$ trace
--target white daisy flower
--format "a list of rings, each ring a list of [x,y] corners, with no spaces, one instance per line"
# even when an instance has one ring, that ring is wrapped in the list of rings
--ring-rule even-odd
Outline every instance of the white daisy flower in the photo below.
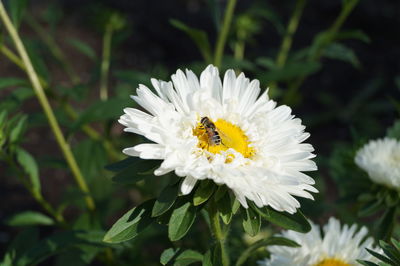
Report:
[[[370,237],[365,239],[368,233],[367,227],[362,227],[358,232],[356,225],[349,226],[345,224],[342,228],[338,219],[331,217],[328,222],[323,228],[323,236],[319,226],[311,222],[312,229],[309,233],[304,234],[293,231],[283,231],[282,236],[297,242],[301,247],[296,248],[292,247],[276,246],[272,246],[267,249],[271,254],[271,258],[258,263],[261,265],[270,266],[346,266],[359,265],[357,259],[372,261],[377,261],[365,248],[368,248],[380,252],[381,251],[373,248],[373,239]]]
[[[357,151],[355,158],[355,163],[361,168],[366,171],[373,182],[399,190],[400,188],[400,142],[392,138],[383,138],[385,139],[372,140]]]
[[[250,81],[242,74],[236,76],[233,70],[227,70],[222,83],[217,68],[210,65],[202,73],[199,80],[192,71],[186,69],[186,74],[179,69],[172,77],[172,83],[154,79],[151,80],[157,95],[144,85],[139,85],[136,96],[131,97],[148,112],[132,108],[124,109],[125,114],[121,116],[119,122],[126,127],[125,131],[142,135],[154,143],[141,144],[122,150],[125,154],[142,158],[164,160],[154,175],[163,175],[174,170],[176,175],[184,178],[181,187],[182,194],[189,194],[198,180],[211,179],[218,185],[225,184],[231,189],[241,204],[247,209],[246,197],[260,207],[268,205],[277,210],[294,213],[301,204],[292,196],[297,196],[314,199],[309,192],[318,192],[313,186],[315,180],[301,172],[317,170],[316,164],[312,161],[314,148],[309,144],[301,143],[311,135],[306,133],[300,119],[293,116],[290,107],[283,105],[276,108],[276,103],[268,98],[267,91],[260,96],[259,80]]]

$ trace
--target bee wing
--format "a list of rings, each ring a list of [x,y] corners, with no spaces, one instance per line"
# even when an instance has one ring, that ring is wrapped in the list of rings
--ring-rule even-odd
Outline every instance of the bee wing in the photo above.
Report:
[[[232,142],[232,139],[221,131],[219,130],[217,131],[220,136],[221,140],[221,144],[227,146],[225,145]]]

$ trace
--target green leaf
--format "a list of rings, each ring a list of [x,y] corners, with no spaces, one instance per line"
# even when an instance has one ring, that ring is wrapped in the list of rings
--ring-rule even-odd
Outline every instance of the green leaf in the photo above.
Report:
[[[357,262],[358,262],[363,265],[366,266],[379,266],[379,265],[372,262],[367,261],[363,260],[358,260],[357,258]]]
[[[400,140],[400,120],[396,120],[393,125],[389,128],[388,128],[386,132],[386,136],[390,138],[394,138],[398,140]]]
[[[26,211],[14,215],[6,220],[6,224],[10,226],[21,226],[40,225],[53,225],[54,223],[53,219],[41,213],[34,211]]]
[[[218,211],[222,219],[225,224],[229,224],[232,218],[233,214],[232,206],[234,201],[231,197],[230,193],[225,193],[223,197],[219,200],[216,203]]]
[[[175,260],[174,266],[185,266],[191,264],[195,262],[202,261],[203,259],[203,255],[197,251],[191,250],[190,249],[184,251],[179,254],[178,255]]]
[[[10,15],[12,20],[12,23],[18,28],[22,19],[23,14],[27,6],[28,2],[28,0],[11,0],[13,1],[8,1],[10,11]]]
[[[25,229],[19,233],[17,235],[12,241],[11,244],[8,245],[6,253],[2,262],[0,262],[0,265],[15,265],[16,260],[23,254],[28,250],[37,244],[39,236],[39,232],[38,228],[32,227],[27,227],[29,228]],[[10,264],[5,264],[8,263]]]
[[[239,209],[241,205],[239,201],[235,198],[233,202],[232,209],[232,213],[235,214],[236,214]]]
[[[378,239],[388,239],[390,238],[390,234],[393,228],[394,224],[395,215],[396,211],[396,207],[392,207],[387,209],[382,216],[375,225],[376,229],[377,240]]]
[[[163,214],[171,208],[173,204],[174,204],[179,192],[179,188],[178,184],[173,186],[167,186],[161,193],[155,202],[155,203],[152,210],[152,217],[156,217],[161,215]]]
[[[204,255],[203,257],[202,266],[213,266],[212,263],[211,256],[211,252],[209,249]]]
[[[160,160],[143,160],[138,158],[134,158],[138,160],[133,161],[133,163],[117,174],[113,177],[112,176],[112,181],[122,184],[133,184],[147,177],[152,176],[153,176],[153,174],[151,170],[155,170],[153,169],[160,164]]]
[[[163,265],[165,265],[170,262],[173,258],[173,257],[177,255],[177,254],[180,250],[180,248],[178,248],[175,250],[172,248],[170,248],[163,251],[160,257],[160,263]]]
[[[388,265],[392,265],[392,261],[388,258],[383,255],[368,248],[365,249],[372,255],[377,258],[381,261],[390,264]]]
[[[226,185],[219,185],[216,192],[215,191],[214,197],[214,201],[216,202],[220,200],[220,199],[224,197],[224,196],[228,191],[228,189]]]
[[[279,15],[279,13],[274,10],[273,10],[272,6],[268,6],[265,8],[255,8],[253,12],[254,12],[255,15],[263,18],[270,22],[275,28],[278,33],[282,36],[284,35],[286,31],[285,26],[282,21],[282,19]]]
[[[242,224],[244,229],[246,233],[253,237],[258,234],[259,231],[261,226],[261,218],[259,214],[251,209],[252,208],[246,208],[244,214],[242,211],[243,217]]]
[[[23,253],[21,257],[17,260],[15,264],[16,266],[31,265],[36,265],[44,260],[49,257],[67,249],[68,248],[74,247],[80,244],[106,248],[105,244],[100,241],[105,232],[99,231],[64,231],[55,234],[38,242],[35,243],[30,249]]]
[[[261,217],[274,224],[283,228],[303,233],[307,233],[311,230],[311,226],[300,210],[293,214],[290,214],[286,212],[279,212],[269,207],[258,208],[254,203],[250,202],[249,206],[258,213],[259,213]]]
[[[193,206],[191,202],[186,202],[186,203],[177,208],[173,211],[169,222],[168,233],[169,239],[172,241],[176,241],[182,238],[188,232],[194,221],[196,216],[196,207]]]
[[[0,78],[0,90],[2,89],[6,89],[11,87],[20,86],[29,86],[29,84],[25,79],[9,77],[10,78]]]
[[[153,200],[149,200],[134,208],[129,211],[120,218],[114,224],[104,237],[103,241],[110,243],[118,243],[130,240],[137,236],[141,232],[149,226],[153,221],[151,217],[151,209],[154,204],[154,198]]]
[[[221,246],[224,245],[220,242],[216,242],[212,250],[212,265],[223,265],[222,249],[225,248]]]
[[[260,57],[256,59],[256,63],[259,65],[264,67],[268,69],[274,69],[276,68],[276,64],[274,59],[266,57]]]
[[[96,184],[99,184],[100,180],[99,179],[99,175],[101,175],[101,171],[103,167],[107,162],[107,154],[101,142],[97,140],[90,139],[86,139],[73,146],[73,152],[76,160],[81,170],[84,177],[90,182],[96,179]]]
[[[7,112],[8,111],[4,110],[0,113],[0,127],[1,129],[4,125],[7,117]]]
[[[243,265],[250,256],[256,251],[260,248],[272,245],[286,246],[291,247],[300,247],[300,245],[292,240],[282,237],[270,237],[266,239],[262,239],[254,243],[247,248],[240,256],[236,264],[236,266],[238,266]]]
[[[85,124],[94,122],[99,121],[106,121],[110,119],[115,119],[121,115],[124,108],[128,106],[132,106],[134,104],[132,100],[126,99],[115,98],[105,101],[99,100],[86,109],[79,117],[72,126],[70,130],[74,131],[78,129]]]
[[[368,203],[363,204],[363,207],[361,207],[357,214],[358,214],[359,217],[364,217],[369,216],[377,212],[383,207],[382,202],[383,201],[379,199],[375,199],[375,200],[367,202]]]
[[[35,96],[35,93],[33,89],[29,87],[19,87],[12,90],[12,95],[17,101],[17,102],[21,103]]]
[[[394,247],[384,241],[380,240],[379,243],[379,244],[382,248],[386,256],[392,260],[394,265],[400,265],[400,251],[395,249]]]
[[[207,34],[205,31],[189,27],[189,26],[178,20],[174,19],[170,19],[170,23],[176,28],[186,33],[193,41],[197,46],[206,62],[210,63],[211,61],[212,63],[211,48]]]
[[[41,189],[41,187],[39,177],[39,172],[38,167],[36,161],[32,155],[30,154],[25,150],[19,147],[16,151],[16,155],[18,163],[20,164],[29,177],[31,182],[32,188],[36,193],[40,193]]]
[[[366,35],[363,31],[359,30],[350,30],[346,31],[342,31],[336,34],[335,37],[337,39],[356,39],[362,41],[366,43],[370,43],[371,40],[368,35]]]
[[[162,265],[173,264],[170,262],[174,261],[173,265],[176,266],[183,266],[188,265],[195,262],[204,260],[203,259],[203,255],[200,253],[196,251],[192,250],[185,250],[183,251],[178,248],[176,249],[171,248],[164,250],[160,258],[160,262]]]
[[[80,40],[73,38],[69,38],[67,41],[68,43],[78,51],[89,58],[93,60],[97,59],[96,58],[96,54],[92,47],[91,47],[86,43]]]
[[[356,68],[360,68],[360,62],[354,51],[346,46],[342,44],[338,43],[333,43],[329,45],[323,50],[323,56],[327,57],[332,59],[339,60],[350,63],[351,64]]]
[[[391,238],[391,241],[395,248],[400,252],[400,242],[393,238]]]
[[[42,48],[37,42],[30,40],[25,40],[25,46],[27,50],[29,57],[30,58],[34,68],[39,76],[45,80],[50,83],[50,79],[49,72],[48,68],[45,62],[45,58],[46,58],[42,52],[45,53],[40,49]]]
[[[11,130],[9,138],[11,143],[15,143],[19,141],[22,135],[25,131],[26,127],[26,123],[27,117],[28,116],[24,115],[18,121],[16,125]]]
[[[136,157],[128,157],[122,160],[103,167],[109,171],[116,172],[118,172],[126,168],[132,164],[137,163],[140,159]]]
[[[200,184],[196,190],[194,194],[193,200],[194,206],[196,206],[200,205],[208,200],[211,196],[215,190],[216,186],[214,182],[211,180],[203,180],[205,181],[201,181]]]
[[[282,68],[278,69],[278,68],[273,69],[269,71],[265,74],[260,74],[260,78],[268,82],[275,81],[283,81],[288,80],[299,77],[307,76],[313,74],[321,69],[321,64],[317,62],[293,62],[287,64]]]

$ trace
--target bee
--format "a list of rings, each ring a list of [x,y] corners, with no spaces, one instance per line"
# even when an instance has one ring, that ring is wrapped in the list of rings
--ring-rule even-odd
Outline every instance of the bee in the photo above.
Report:
[[[200,121],[200,122],[202,126],[205,130],[208,137],[209,146],[210,145],[214,146],[222,144],[221,138],[219,133],[218,132],[214,123],[207,117],[202,117]]]

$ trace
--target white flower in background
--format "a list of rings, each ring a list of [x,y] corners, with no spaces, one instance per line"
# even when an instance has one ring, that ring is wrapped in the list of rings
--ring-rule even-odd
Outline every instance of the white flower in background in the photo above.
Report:
[[[368,173],[369,177],[373,182],[399,190],[400,188],[400,142],[395,139],[389,138],[383,138],[385,139],[372,140],[361,148],[357,153],[355,157],[355,161],[358,166]]]
[[[132,108],[126,108],[119,121],[122,125],[126,126],[125,131],[142,135],[154,143],[147,143],[124,149],[124,153],[131,156],[137,156],[143,159],[155,159],[164,160],[154,175],[163,175],[172,171],[184,179],[181,185],[181,192],[189,195],[198,180],[211,179],[217,184],[225,184],[231,189],[241,204],[247,208],[246,197],[260,207],[268,205],[277,210],[294,213],[301,204],[292,196],[297,196],[314,199],[309,192],[318,192],[313,186],[314,180],[301,172],[317,170],[316,164],[309,159],[315,157],[312,153],[314,149],[310,144],[301,143],[309,137],[299,118],[293,118],[290,107],[283,105],[276,108],[276,103],[268,98],[267,91],[260,96],[259,80],[249,81],[242,72],[238,77],[233,70],[227,70],[222,83],[217,68],[210,65],[202,73],[199,80],[192,71],[186,69],[186,74],[179,69],[172,77],[172,82],[166,82],[154,79],[151,80],[157,95],[144,85],[139,85],[136,96],[131,97],[149,113]]]
[[[301,247],[296,248],[292,247],[276,246],[269,247],[268,249],[271,254],[271,258],[258,263],[261,265],[272,266],[346,266],[359,265],[357,259],[372,261],[377,261],[365,248],[369,248],[378,252],[381,250],[374,249],[372,245],[374,240],[370,237],[365,239],[368,233],[367,227],[362,227],[358,232],[356,225],[349,226],[345,224],[342,228],[338,219],[331,217],[328,222],[323,228],[323,235],[321,235],[320,227],[311,222],[312,230],[305,234],[292,231],[283,231],[282,236],[297,242]]]

